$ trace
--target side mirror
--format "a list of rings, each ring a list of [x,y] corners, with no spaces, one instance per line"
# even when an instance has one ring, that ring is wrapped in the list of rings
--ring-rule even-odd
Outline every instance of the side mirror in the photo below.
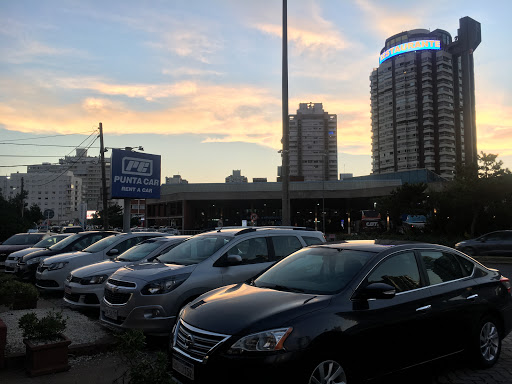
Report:
[[[118,249],[114,249],[116,248],[112,249],[106,253],[109,257],[110,256],[118,255],[119,253]]]
[[[242,257],[239,255],[227,255],[226,262],[227,265],[234,265],[241,264],[242,262]]]
[[[382,283],[372,283],[361,289],[357,295],[357,298],[366,300],[371,299],[390,299],[396,296],[396,289],[392,286],[388,284]]]

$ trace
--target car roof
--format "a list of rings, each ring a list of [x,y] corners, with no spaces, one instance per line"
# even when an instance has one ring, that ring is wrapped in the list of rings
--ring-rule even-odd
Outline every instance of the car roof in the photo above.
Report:
[[[284,232],[290,234],[296,232],[309,232],[312,234],[321,234],[321,232],[310,228],[302,227],[284,227],[265,226],[261,227],[226,227],[216,228],[216,230],[205,232],[198,235],[210,235],[216,233],[226,236],[239,236],[244,234],[257,232],[260,233],[280,233]]]
[[[315,248],[319,247],[323,248],[346,249],[379,253],[387,250],[394,249],[398,250],[412,248],[430,248],[434,247],[439,248],[447,248],[441,245],[411,241],[401,240],[395,240],[382,239],[378,240],[352,240],[329,243],[314,245],[309,247]]]
[[[192,236],[185,235],[182,235],[178,236],[162,236],[151,238],[144,240],[145,244],[147,242],[170,242],[173,240],[180,240],[182,241],[186,239],[191,237]]]

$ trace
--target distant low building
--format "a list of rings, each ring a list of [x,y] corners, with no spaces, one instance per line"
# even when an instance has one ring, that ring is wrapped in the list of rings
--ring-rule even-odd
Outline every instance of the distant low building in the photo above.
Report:
[[[173,175],[173,177],[166,177],[165,180],[165,184],[188,184],[188,181],[184,179],[182,179],[181,175]]]
[[[339,179],[340,181],[343,180],[353,178],[353,174],[351,173],[340,173],[339,175]]]
[[[267,182],[267,178],[253,178],[253,183],[263,182]]]
[[[228,183],[247,183],[248,181],[247,177],[241,175],[241,170],[233,170],[233,174],[225,178],[225,182]]]

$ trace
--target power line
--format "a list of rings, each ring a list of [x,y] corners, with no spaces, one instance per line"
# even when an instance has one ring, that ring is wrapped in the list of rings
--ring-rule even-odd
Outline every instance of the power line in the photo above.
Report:
[[[10,168],[17,167],[21,167],[25,166],[27,167],[32,166],[41,165],[43,164],[20,164],[18,165],[0,165],[1,168],[7,168],[12,167]],[[61,163],[59,163],[50,163],[47,165],[57,165]]]
[[[59,155],[13,155],[9,154],[5,155],[4,154],[0,154],[0,157],[38,157],[36,158],[43,157],[62,157]]]
[[[32,146],[47,147],[51,147],[78,148],[77,146],[69,145],[56,145],[42,144],[38,144],[18,143],[0,143],[0,145],[9,145],[28,146]],[[99,149],[99,147],[88,147],[88,149],[91,148]]]
[[[89,131],[85,132],[83,132],[67,134],[63,134],[47,136],[35,137],[31,138],[13,139],[8,139],[4,140],[1,142],[0,143],[1,144],[5,142],[18,141],[33,140],[37,140],[45,138],[58,137],[62,136],[79,135],[85,134],[91,132]]]

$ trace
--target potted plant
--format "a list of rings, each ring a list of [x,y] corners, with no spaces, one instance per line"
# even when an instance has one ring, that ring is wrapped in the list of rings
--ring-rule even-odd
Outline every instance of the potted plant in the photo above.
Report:
[[[25,366],[30,376],[37,376],[50,373],[65,371],[69,369],[68,360],[68,347],[71,342],[63,333],[66,327],[66,322],[67,318],[63,318],[62,312],[49,311],[45,316],[39,319],[34,312],[27,313],[20,318],[18,324],[23,331],[24,343],[26,347],[26,355]]]

